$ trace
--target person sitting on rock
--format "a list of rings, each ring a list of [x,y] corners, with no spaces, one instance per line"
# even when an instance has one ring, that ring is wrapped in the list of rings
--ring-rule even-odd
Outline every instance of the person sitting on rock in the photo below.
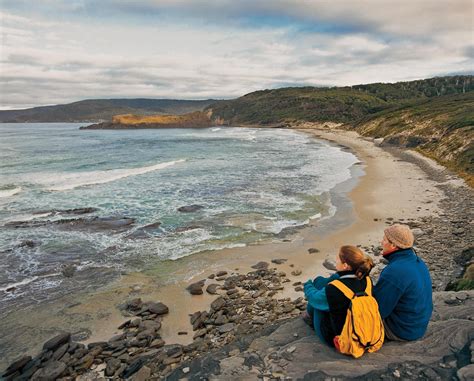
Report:
[[[433,310],[432,295],[432,283],[427,266],[417,255],[413,248],[414,238],[413,234],[407,225],[395,224],[384,230],[384,234],[382,242],[383,257],[388,260],[388,264],[383,270],[377,283],[374,287],[374,295],[379,305],[379,310],[384,323],[385,333],[385,339],[397,341],[409,341],[421,338],[425,333]]]
[[[308,280],[304,285],[304,290],[305,296],[308,302],[307,306],[307,310],[303,315],[303,320],[313,328],[319,338],[330,346],[334,346],[334,337],[339,335],[343,329],[350,301],[339,289],[329,283],[334,280],[338,279],[355,293],[363,292],[367,286],[367,279],[370,272],[374,265],[372,259],[355,246],[345,245],[340,248],[339,252],[336,256],[336,273],[327,278],[319,276],[313,280]]]

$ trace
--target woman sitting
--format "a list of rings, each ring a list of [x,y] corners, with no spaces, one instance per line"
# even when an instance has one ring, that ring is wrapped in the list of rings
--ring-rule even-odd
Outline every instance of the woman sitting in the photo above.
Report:
[[[344,325],[350,301],[340,290],[330,283],[334,280],[338,279],[346,286],[355,293],[360,293],[366,291],[368,275],[374,266],[372,259],[364,254],[361,250],[353,246],[347,245],[341,247],[336,257],[336,266],[337,272],[328,278],[318,276],[314,281],[308,280],[304,285],[304,292],[308,302],[307,312],[302,316],[306,323],[313,327],[317,335],[330,346],[334,346],[334,337],[340,335]]]

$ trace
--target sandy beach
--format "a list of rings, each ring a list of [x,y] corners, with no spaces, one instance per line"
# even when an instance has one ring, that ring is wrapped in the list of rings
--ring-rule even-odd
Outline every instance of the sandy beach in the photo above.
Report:
[[[306,124],[301,131],[344,147],[354,153],[360,161],[353,167],[355,178],[338,186],[331,196],[341,198],[336,215],[329,220],[316,222],[292,235],[286,242],[259,244],[244,247],[198,254],[175,261],[166,262],[163,266],[140,273],[124,274],[119,281],[92,294],[77,298],[66,298],[52,305],[36,307],[33,314],[22,314],[23,333],[15,333],[17,343],[24,353],[31,353],[39,350],[41,343],[59,331],[65,330],[76,334],[77,339],[84,338],[84,343],[106,340],[118,332],[117,327],[126,319],[116,306],[133,297],[139,297],[145,301],[160,301],[169,306],[170,313],[164,317],[160,334],[167,343],[187,344],[192,342],[193,333],[189,321],[189,314],[201,310],[206,310],[215,297],[206,293],[192,296],[185,290],[189,284],[206,278],[211,274],[221,271],[245,273],[252,270],[251,266],[260,261],[269,262],[277,258],[286,258],[287,262],[280,265],[271,265],[285,272],[292,281],[274,297],[278,298],[303,296],[302,292],[295,291],[292,283],[331,273],[322,265],[325,259],[333,260],[338,248],[344,244],[360,245],[364,248],[378,247],[384,227],[392,220],[414,220],[427,216],[436,215],[439,211],[438,204],[444,195],[417,165],[398,159],[369,139],[363,138],[352,132],[326,129]],[[171,271],[176,274],[177,281],[168,283],[165,275]],[[18,355],[18,351],[5,360],[5,364]],[[320,252],[309,254],[309,248],[315,248]],[[301,270],[301,275],[289,275],[296,270]],[[215,281],[208,279],[206,285]],[[188,333],[178,335],[178,331]]]

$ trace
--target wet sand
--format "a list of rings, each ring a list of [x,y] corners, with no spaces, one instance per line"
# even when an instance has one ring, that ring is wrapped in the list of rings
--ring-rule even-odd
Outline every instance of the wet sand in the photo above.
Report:
[[[268,262],[276,258],[286,258],[287,262],[281,265],[271,265],[288,274],[292,281],[284,290],[277,294],[277,298],[302,296],[303,292],[295,292],[292,283],[331,273],[321,265],[326,258],[333,260],[338,248],[344,244],[368,246],[378,246],[388,218],[409,220],[439,213],[438,204],[443,194],[416,164],[399,160],[372,142],[352,132],[324,130],[308,124],[302,131],[343,146],[352,151],[361,161],[352,168],[356,178],[339,185],[331,194],[338,207],[336,215],[330,219],[318,221],[292,235],[289,242],[270,243],[198,254],[175,261],[163,263],[142,273],[124,274],[119,281],[91,294],[67,297],[52,305],[36,306],[30,310],[9,316],[9,321],[4,323],[3,329],[15,338],[18,344],[14,351],[9,351],[6,358],[1,360],[5,364],[23,353],[36,353],[43,342],[61,330],[86,334],[90,331],[90,336],[85,342],[107,340],[117,332],[116,327],[126,320],[116,306],[131,297],[139,297],[143,300],[161,301],[169,306],[170,312],[164,319],[160,333],[167,343],[191,343],[193,334],[189,321],[189,314],[207,308],[215,296],[206,294],[191,296],[185,289],[188,284],[205,278],[209,275],[221,270],[245,273],[252,270],[251,266],[260,261]],[[289,274],[297,269],[303,273],[297,277]],[[319,253],[308,254],[309,248],[317,248]],[[165,274],[174,274],[172,282]],[[186,331],[188,335],[178,335],[178,331]],[[206,284],[219,282],[207,279]],[[22,330],[17,329],[20,318]],[[8,330],[16,326],[16,332]]]

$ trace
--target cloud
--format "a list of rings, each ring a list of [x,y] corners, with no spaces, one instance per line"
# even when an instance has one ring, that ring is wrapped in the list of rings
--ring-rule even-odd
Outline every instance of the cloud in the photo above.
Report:
[[[397,2],[363,1],[254,1],[242,0],[238,2],[225,0],[127,1],[67,1],[51,0],[39,2],[3,1],[4,12],[0,13],[2,38],[0,54],[1,88],[0,108],[20,108],[46,104],[65,103],[86,98],[141,97],[195,99],[236,97],[255,90],[279,87],[285,84],[300,85],[345,85],[375,82],[387,82],[425,78],[446,73],[472,71],[473,49],[470,14],[472,7],[470,1],[434,2],[401,0]]]

